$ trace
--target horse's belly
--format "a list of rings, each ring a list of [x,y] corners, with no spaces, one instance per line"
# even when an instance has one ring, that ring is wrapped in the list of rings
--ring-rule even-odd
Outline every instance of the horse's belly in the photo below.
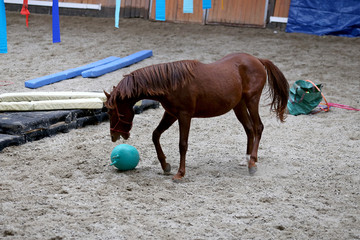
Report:
[[[196,96],[195,104],[196,102],[195,111],[195,117],[212,117],[221,115],[226,113],[233,109],[241,100],[241,95],[242,89],[241,85],[234,81],[230,78],[231,79],[226,79],[206,84],[200,83],[202,84],[197,85],[198,89],[201,89]]]
[[[239,96],[233,96],[235,97],[228,96],[228,98],[227,99],[215,97],[199,98],[196,102],[196,106],[195,110],[194,117],[213,117],[225,114],[226,113],[233,109],[240,101],[241,97]]]

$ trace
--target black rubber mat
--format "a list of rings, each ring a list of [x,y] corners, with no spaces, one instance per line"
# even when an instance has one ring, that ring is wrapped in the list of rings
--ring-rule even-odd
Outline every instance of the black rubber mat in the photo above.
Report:
[[[107,111],[105,108],[100,110],[72,110],[50,111],[13,112],[4,112],[0,113],[0,151],[8,146],[15,145],[19,145],[31,141],[42,139],[42,138],[54,135],[60,132],[67,132],[73,129],[83,127],[87,125],[100,123],[108,119]]]
[[[103,108],[104,109],[92,110],[70,110],[48,111],[11,112],[0,112],[0,151],[9,146],[23,144],[30,141],[34,141],[60,133],[64,133],[68,132],[72,129],[81,128],[86,126],[100,123],[104,121],[108,120],[107,109]],[[141,106],[135,106],[134,109],[135,113],[138,114],[149,108],[159,108],[159,103],[152,100],[143,100]]]

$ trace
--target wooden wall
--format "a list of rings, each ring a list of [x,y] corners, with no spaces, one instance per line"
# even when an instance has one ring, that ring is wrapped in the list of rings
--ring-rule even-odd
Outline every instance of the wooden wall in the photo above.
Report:
[[[265,18],[266,0],[212,0],[212,7],[209,11],[206,21],[207,24],[215,24],[222,23],[220,24],[239,25],[247,25],[252,26],[265,27]]]
[[[122,0],[121,2],[120,15],[122,17],[139,17],[143,18],[148,19],[149,8],[150,4],[150,0]],[[113,3],[115,8],[115,0],[110,1]],[[91,1],[95,1],[97,0],[93,0]]]
[[[183,0],[166,0],[166,21],[173,22],[188,22],[192,23],[215,24],[238,25],[243,25],[261,27],[265,27],[265,18],[266,0],[212,0],[212,8],[204,11],[202,8],[202,0],[194,0],[194,14],[187,13],[183,13]],[[155,21],[155,14],[156,0],[153,0],[152,5],[150,19]]]
[[[194,13],[183,13],[183,0],[166,0],[166,21],[171,22],[209,24],[240,25],[262,27],[266,27],[266,17],[272,16],[283,17],[287,17],[291,0],[212,0],[212,8],[207,10],[202,10],[202,0],[193,0]],[[156,0],[121,0],[120,17],[139,17],[141,18],[155,20],[155,14]],[[116,0],[58,0],[61,2],[67,2],[89,4],[101,4],[101,11],[96,10],[66,9],[60,9],[60,14],[69,15],[99,16],[104,17],[114,17]],[[271,11],[271,13],[265,13],[265,11]],[[269,3],[269,8],[265,5]],[[21,9],[21,4],[17,7]]]
[[[274,12],[273,16],[280,17],[288,17],[289,9],[291,0],[276,0],[275,5]]]
[[[60,15],[75,15],[84,16],[107,17],[114,17],[115,13],[116,0],[59,0],[59,2],[77,3],[84,4],[101,4],[101,10],[85,9],[64,8],[60,8]],[[149,9],[151,0],[121,0],[120,17],[131,18],[139,17],[141,18],[148,19],[149,15]],[[35,13],[49,13],[48,7],[37,6],[29,5],[30,12]],[[17,11],[22,8],[20,4],[6,4],[6,10]],[[52,0],[36,0],[39,1],[52,2]]]
[[[173,22],[180,22],[199,23],[203,23],[203,19],[202,0],[194,0],[193,7],[194,5],[194,12],[192,13],[183,13],[183,0],[166,0],[166,11],[165,15],[166,17],[166,21]],[[153,0],[152,2],[151,15],[148,17],[152,20],[155,20],[155,18],[156,0]]]

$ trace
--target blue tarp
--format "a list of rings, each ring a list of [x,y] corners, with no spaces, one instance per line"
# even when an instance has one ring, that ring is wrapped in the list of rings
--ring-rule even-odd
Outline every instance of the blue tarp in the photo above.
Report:
[[[350,37],[356,37],[360,36],[360,0],[343,0],[339,1],[321,0],[291,0],[287,25],[286,32],[297,32],[320,35],[334,35]]]

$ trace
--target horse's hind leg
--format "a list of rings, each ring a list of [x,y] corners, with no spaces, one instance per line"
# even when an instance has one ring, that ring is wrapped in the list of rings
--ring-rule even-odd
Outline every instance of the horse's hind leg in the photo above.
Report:
[[[252,121],[249,114],[244,100],[242,99],[240,103],[233,109],[236,116],[243,126],[247,136],[247,144],[246,155],[247,161],[246,163],[248,164],[252,150],[254,142],[254,129]]]
[[[165,131],[177,120],[176,118],[165,111],[164,115],[156,129],[154,131],[152,137],[153,143],[154,143],[157,154],[159,160],[164,173],[168,174],[171,170],[171,165],[166,162],[166,158],[165,154],[164,154],[160,144],[160,138],[161,134]]]
[[[260,94],[258,95],[254,95],[246,99],[246,105],[251,119],[253,124],[254,134],[254,142],[252,147],[251,152],[250,160],[248,165],[249,169],[249,172],[251,175],[255,173],[257,169],[256,166],[255,162],[257,162],[258,154],[258,150],[260,141],[264,127],[259,114],[259,108]]]

